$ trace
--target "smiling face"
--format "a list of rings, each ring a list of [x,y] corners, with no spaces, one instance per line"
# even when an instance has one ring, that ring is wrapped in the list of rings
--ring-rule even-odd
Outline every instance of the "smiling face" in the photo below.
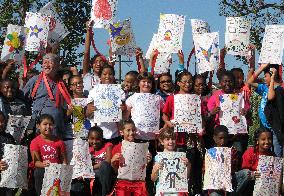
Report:
[[[141,81],[140,79],[138,86],[139,84],[140,93],[150,93],[152,88],[152,81],[149,79],[142,79]]]
[[[123,130],[121,131],[120,132],[121,136],[122,134],[125,141],[134,142],[136,134],[136,128],[134,124],[132,123],[128,123],[123,126]]]
[[[137,78],[134,77],[136,76],[131,75],[127,75],[125,76],[124,85],[124,90],[129,91],[131,91],[134,86],[137,85]]]
[[[54,60],[50,59],[46,58],[48,59],[44,59],[43,62],[42,67],[43,71],[47,76],[52,77],[55,75],[59,66]]]
[[[159,80],[160,80],[160,84],[159,87],[162,92],[167,92],[167,93],[172,91],[173,87],[173,85],[172,80],[170,76],[161,76]]]
[[[193,82],[192,77],[191,75],[185,75],[183,76],[182,76],[181,80],[177,82],[177,86],[178,85],[180,89],[180,93],[189,93],[191,91]]]
[[[200,95],[204,92],[205,88],[205,80],[202,78],[196,78],[194,82],[194,90],[195,94]]]
[[[98,132],[94,131],[92,131],[91,133],[90,131],[88,138],[89,146],[91,146],[95,149],[93,150],[98,150],[102,148],[103,144],[103,139]]]
[[[104,59],[103,61],[102,57],[99,56],[94,59],[96,60],[94,60],[92,65],[93,71],[96,75],[98,75],[101,68],[104,64]]]
[[[100,78],[101,82],[101,84],[113,84],[115,80],[113,70],[110,68],[104,68],[102,71]]]
[[[234,88],[233,78],[230,77],[226,75],[224,75],[221,80],[220,84],[222,89],[225,93],[229,94],[233,92]]]
[[[73,77],[70,82],[69,87],[70,85],[70,90],[74,93],[72,94],[81,95],[83,94],[83,81],[81,77]]]
[[[172,138],[165,138],[162,140],[160,140],[161,145],[164,147],[164,151],[174,151],[176,146],[176,140]]]
[[[40,123],[41,124],[37,124],[37,128],[39,129],[41,134],[46,137],[50,137],[53,134],[54,124],[51,120],[46,118],[47,119],[43,119]]]
[[[262,132],[259,136],[257,142],[258,148],[259,146],[259,151],[261,152],[265,152],[269,151],[272,145],[272,136],[270,132]]]

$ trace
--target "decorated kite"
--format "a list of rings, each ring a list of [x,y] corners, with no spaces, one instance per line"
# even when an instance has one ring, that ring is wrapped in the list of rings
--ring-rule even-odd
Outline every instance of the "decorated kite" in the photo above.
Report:
[[[25,25],[29,30],[27,36],[25,51],[35,51],[40,52],[45,50],[47,46],[47,42],[48,34],[49,30],[50,16],[43,15],[39,13],[35,13],[27,12],[26,15],[25,21]]]
[[[9,24],[7,30],[7,34],[5,39],[1,55],[1,60],[5,61],[9,59],[14,59],[16,63],[20,64],[22,63],[23,55],[24,57],[25,47],[26,31],[27,31],[25,27]]]
[[[111,44],[112,48],[112,53],[113,51],[116,55],[120,55],[131,56],[134,54],[135,54],[136,49],[136,45],[133,32],[131,26],[131,20],[129,19],[127,19],[122,22],[120,22],[110,23],[109,28]]]
[[[247,56],[249,42],[250,34],[250,29],[251,25],[250,21],[244,18],[238,17],[229,17],[227,18],[226,19],[226,25],[225,40],[226,50],[228,54],[244,56]]]
[[[172,53],[178,53],[178,51],[182,49],[182,42],[184,30],[185,20],[185,16],[172,14],[160,14],[160,21],[157,38],[157,48],[159,52]]]
[[[112,22],[116,14],[118,0],[93,0],[92,2],[91,19],[94,23],[94,28],[108,28],[110,23]]]
[[[203,73],[207,71],[213,71],[219,64],[219,34],[218,32],[214,32],[212,33],[207,33],[201,34],[194,36],[194,42],[195,48],[196,60],[199,70],[199,74]]]
[[[66,27],[62,21],[55,8],[52,2],[48,2],[44,7],[40,9],[39,13],[49,16],[50,16],[49,31],[48,38],[48,42],[51,46],[55,44],[56,43],[58,43],[68,35],[69,33],[68,29]]]

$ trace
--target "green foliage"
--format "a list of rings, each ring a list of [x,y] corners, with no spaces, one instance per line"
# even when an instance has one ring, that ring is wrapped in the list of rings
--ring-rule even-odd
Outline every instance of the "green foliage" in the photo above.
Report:
[[[265,31],[265,25],[272,24],[278,24],[283,21],[284,7],[284,1],[274,1],[277,3],[267,3],[263,0],[220,0],[220,9],[219,13],[221,16],[232,17],[245,17],[251,20],[252,24],[250,42],[256,46],[257,50],[260,50],[263,36],[263,34]]]
[[[88,19],[91,11],[91,6],[90,1],[74,0],[70,1],[64,0],[55,0],[54,4],[65,25],[66,25],[70,33],[65,39],[61,41],[60,46],[60,55],[63,60],[63,64],[69,65],[73,65],[77,63],[83,54],[78,54],[77,50],[84,41],[85,29],[85,23]],[[0,4],[0,27],[7,27],[8,24],[24,25],[25,19],[25,14],[27,11],[36,12],[47,3],[50,2],[45,0],[40,1],[32,0],[18,0],[20,1],[12,0],[1,0],[4,2]],[[5,37],[1,35],[0,39],[0,43],[3,43]],[[34,59],[36,55],[29,54],[30,58]]]

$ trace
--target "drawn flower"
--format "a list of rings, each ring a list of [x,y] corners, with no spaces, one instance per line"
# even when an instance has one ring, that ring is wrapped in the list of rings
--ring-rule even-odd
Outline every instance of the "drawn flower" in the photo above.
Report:
[[[233,116],[232,119],[236,125],[237,124],[241,121],[240,120],[237,116]]]
[[[5,43],[9,46],[10,46],[9,51],[10,52],[16,51],[14,52],[19,53],[19,51],[23,49],[24,41],[24,37],[23,35],[19,35],[18,32],[12,32],[12,33],[7,35],[7,38],[10,40]]]
[[[238,95],[234,94],[233,93],[230,97],[231,100],[233,101],[237,101],[238,99]]]
[[[30,26],[31,31],[32,31],[30,35],[30,37],[34,35],[35,36],[38,38],[38,34],[44,29],[42,28],[38,28],[38,26],[36,25],[33,27],[34,26]]]

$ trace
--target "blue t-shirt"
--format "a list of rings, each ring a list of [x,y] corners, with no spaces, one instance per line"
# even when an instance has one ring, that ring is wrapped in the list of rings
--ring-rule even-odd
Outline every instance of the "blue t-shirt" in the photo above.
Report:
[[[267,120],[266,116],[265,115],[264,110],[268,100],[267,95],[268,97],[268,91],[269,89],[267,85],[265,84],[258,84],[258,86],[256,90],[256,93],[260,95],[262,97],[261,100],[258,111],[259,117],[263,126],[266,128],[270,129],[271,127]]]

